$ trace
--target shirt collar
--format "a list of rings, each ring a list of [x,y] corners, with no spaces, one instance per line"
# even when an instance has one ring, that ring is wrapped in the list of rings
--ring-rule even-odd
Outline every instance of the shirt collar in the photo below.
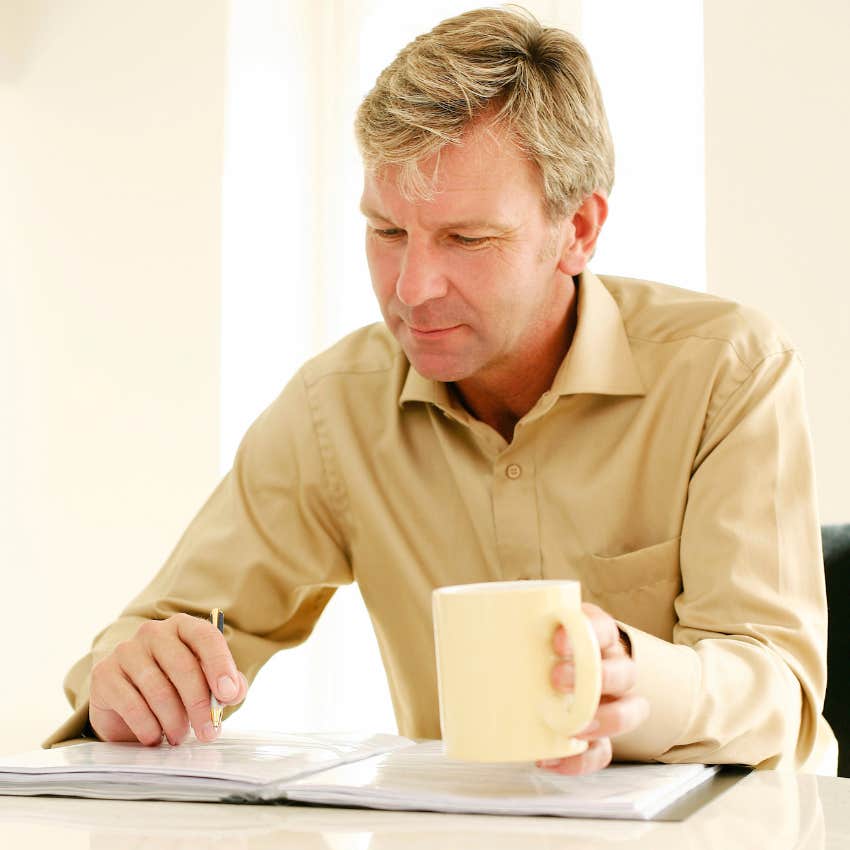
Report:
[[[557,396],[583,393],[615,396],[626,395],[645,396],[645,388],[635,361],[618,304],[601,280],[588,269],[580,274],[578,282],[578,306],[577,327],[569,349],[554,379],[551,392]]]
[[[633,355],[618,304],[599,278],[588,270],[579,275],[577,289],[578,294],[577,327],[569,350],[556,374],[550,392],[554,397],[582,393],[617,396],[645,396],[645,389]],[[409,401],[420,401],[434,404],[445,411],[461,411],[462,407],[445,383],[424,378],[411,365],[398,401],[400,406]]]

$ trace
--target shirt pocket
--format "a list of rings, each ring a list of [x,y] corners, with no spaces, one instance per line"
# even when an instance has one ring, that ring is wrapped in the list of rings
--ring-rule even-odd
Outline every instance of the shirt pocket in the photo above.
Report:
[[[673,627],[677,620],[674,603],[682,588],[679,554],[680,536],[654,545],[613,557],[592,555],[587,559],[583,580],[590,601],[594,601],[617,620],[666,640],[672,640]]]

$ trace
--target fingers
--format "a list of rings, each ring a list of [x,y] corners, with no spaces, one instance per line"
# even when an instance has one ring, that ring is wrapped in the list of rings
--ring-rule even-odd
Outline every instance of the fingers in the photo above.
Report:
[[[585,740],[591,740],[602,737],[613,738],[637,728],[649,716],[649,703],[644,697],[632,695],[601,702],[591,723],[573,737]]]
[[[225,638],[211,623],[185,614],[181,614],[171,618],[175,624],[178,637],[192,652],[200,662],[209,688],[222,703],[230,704],[237,700],[239,692],[239,679],[237,670]]]
[[[602,679],[602,694],[612,696],[622,696],[632,689],[636,682],[636,666],[633,660],[624,655],[619,657],[609,658],[603,658],[601,665]],[[573,689],[575,678],[575,667],[571,661],[556,663],[552,669],[552,684],[557,690],[566,691]]]
[[[602,692],[603,696],[592,723],[575,737],[588,739],[604,736],[612,737],[632,730],[645,720],[649,712],[648,702],[645,698],[629,693],[634,686],[636,678],[636,666],[631,659],[625,657],[617,659],[602,660]],[[570,662],[556,664],[552,671],[552,683],[557,691],[571,691],[574,681],[574,667]]]
[[[93,668],[89,715],[90,723],[100,739],[106,741],[137,741],[150,746],[160,744],[163,732],[158,720],[140,693],[121,671],[114,657],[110,657]]]
[[[210,709],[210,687],[198,660],[185,644],[165,633],[151,637],[148,647],[156,667],[171,685],[174,699],[178,705],[185,723],[191,725],[196,737],[202,741],[213,741],[219,733],[212,727]],[[159,701],[152,702],[146,691],[141,690],[158,717],[162,718],[163,712],[169,710],[170,700],[164,690],[150,695]],[[131,676],[133,682],[138,680],[135,676]]]
[[[608,766],[612,759],[612,747],[610,739],[605,736],[592,741],[583,753],[566,758],[537,762],[537,766],[558,774],[574,776],[588,774],[602,769]]]
[[[592,721],[574,737],[590,742],[587,751],[581,754],[542,765],[565,775],[578,775],[604,768],[611,760],[611,739],[637,728],[649,715],[649,703],[645,698],[631,693],[637,683],[637,665],[622,642],[616,622],[602,608],[586,602],[582,607],[595,632],[601,651],[602,698]],[[553,650],[562,659],[553,666],[551,676],[552,685],[558,691],[570,691],[574,687],[575,671],[569,638],[563,627],[558,627],[553,638]]]
[[[601,666],[602,676],[602,697],[594,718],[590,725],[574,737],[590,740],[601,737],[614,737],[636,728],[648,717],[649,707],[647,699],[630,693],[636,684],[637,668],[635,662],[630,658],[624,655],[619,657],[603,658]],[[557,690],[566,692],[573,689],[575,677],[575,669],[572,662],[558,662],[552,669],[551,678],[553,687]]]
[[[609,655],[626,655],[625,649],[620,639],[620,632],[615,620],[602,609],[592,603],[582,603],[582,610],[589,621],[596,635],[602,657]],[[567,659],[572,658],[573,654],[569,638],[567,633],[563,626],[558,626],[553,637],[553,647],[556,654],[560,657]]]
[[[153,660],[143,644],[137,641],[127,641],[116,647],[115,654],[128,687],[123,688],[117,683],[116,692],[124,696],[124,712],[119,712],[135,732],[131,718],[136,718],[136,725],[144,732],[144,738],[137,736],[144,743],[157,743],[164,734],[172,746],[181,743],[187,735],[189,723],[186,710],[171,677]],[[158,727],[154,734],[152,721],[156,721]]]
[[[190,723],[198,740],[211,741],[218,737],[219,731],[212,726],[210,714],[210,691],[214,693],[222,704],[234,704],[242,701],[248,692],[247,678],[237,670],[224,636],[209,622],[182,613],[163,621],[148,621],[141,626],[133,638],[120,644],[109,656],[93,668],[90,707],[90,721],[96,733],[104,740],[138,740],[147,744],[158,744],[164,734],[171,744],[177,744],[186,738]]]

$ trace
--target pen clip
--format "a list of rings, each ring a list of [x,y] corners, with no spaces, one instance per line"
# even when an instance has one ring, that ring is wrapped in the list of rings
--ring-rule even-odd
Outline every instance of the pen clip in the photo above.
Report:
[[[223,709],[214,694],[210,693],[210,708],[211,720],[213,727],[217,729],[221,726]],[[217,628],[220,633],[223,633],[224,623],[224,612],[219,608],[213,608],[209,616],[209,621]]]

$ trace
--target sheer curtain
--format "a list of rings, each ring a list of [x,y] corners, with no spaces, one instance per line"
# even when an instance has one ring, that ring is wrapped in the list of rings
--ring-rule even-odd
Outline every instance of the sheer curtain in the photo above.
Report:
[[[244,430],[304,360],[356,328],[381,318],[372,295],[362,246],[363,224],[357,209],[363,177],[351,127],[356,107],[379,73],[405,43],[441,20],[481,4],[443,0],[409,4],[379,0],[255,0],[231,5],[224,189],[223,244],[221,466],[226,471]],[[593,267],[597,271],[650,277],[704,289],[702,89],[702,3],[695,0],[654,0],[636,5],[628,0],[553,0],[524,4],[543,21],[581,33],[588,47],[602,83],[618,153],[618,173],[609,223]],[[377,646],[356,586],[337,592],[307,644],[275,656],[259,675],[244,707],[228,724],[241,728],[305,730],[334,729],[396,729]]]

